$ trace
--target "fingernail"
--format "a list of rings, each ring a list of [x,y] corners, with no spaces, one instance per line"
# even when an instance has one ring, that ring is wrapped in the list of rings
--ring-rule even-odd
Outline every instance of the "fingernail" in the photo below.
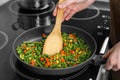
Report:
[[[70,18],[66,18],[66,21],[70,20],[68,19]]]

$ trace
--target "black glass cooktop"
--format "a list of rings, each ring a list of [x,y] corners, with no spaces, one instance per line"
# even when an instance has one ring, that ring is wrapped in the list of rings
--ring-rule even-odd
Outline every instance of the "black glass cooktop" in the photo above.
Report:
[[[33,74],[26,70],[19,64],[17,60],[14,56],[12,50],[12,46],[13,42],[18,35],[27,30],[31,28],[37,27],[41,27],[43,25],[49,25],[54,24],[55,20],[56,19],[52,16],[52,12],[55,6],[56,2],[52,2],[52,3],[49,9],[42,12],[33,13],[23,12],[19,9],[19,7],[16,2],[17,1],[11,1],[6,4],[0,7],[0,80],[52,80],[50,79],[55,80],[96,80],[97,75],[99,68],[99,66],[89,65],[78,71],[72,74],[63,76],[54,76],[56,77],[50,76],[40,76],[39,74],[39,77]],[[71,20],[67,21],[64,22],[63,25],[68,25],[80,28],[85,30],[91,34],[95,39],[97,43],[98,48],[96,54],[98,54],[104,39],[105,39],[106,35],[107,37],[109,33],[109,11],[100,10],[94,6],[91,6],[91,7],[83,11],[78,13],[74,16],[73,16]],[[46,77],[48,78],[45,78]]]

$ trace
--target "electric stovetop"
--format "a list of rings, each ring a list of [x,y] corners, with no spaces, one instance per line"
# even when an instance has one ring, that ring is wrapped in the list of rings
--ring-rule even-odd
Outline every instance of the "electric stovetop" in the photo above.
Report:
[[[55,20],[53,16],[52,17],[52,12],[55,6],[56,2],[52,2],[50,9],[41,12],[35,13],[31,13],[27,12],[27,13],[20,9],[16,2],[17,1],[11,1],[6,4],[0,7],[0,80],[48,80],[52,79],[57,80],[96,80],[97,74],[98,74],[99,66],[97,66],[91,65],[86,67],[82,70],[72,74],[63,76],[55,76],[57,77],[49,76],[41,76],[37,77],[36,75],[28,73],[30,72],[25,70],[24,69],[24,68],[20,66],[20,65],[17,61],[17,60],[14,56],[12,50],[12,46],[13,42],[18,35],[27,30],[31,28],[43,26],[41,25],[49,25],[54,24]],[[91,7],[80,13],[80,12],[73,16],[72,19],[63,23],[64,25],[68,25],[84,29],[85,30],[91,34],[95,39],[97,43],[98,47],[97,53],[95,54],[98,54],[102,44],[106,36],[108,36],[109,32],[109,11],[101,10],[100,10],[94,6],[91,6]]]

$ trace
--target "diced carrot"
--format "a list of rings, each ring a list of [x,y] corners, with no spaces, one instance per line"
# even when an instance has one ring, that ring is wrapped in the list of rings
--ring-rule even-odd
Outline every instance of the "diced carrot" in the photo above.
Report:
[[[60,53],[62,56],[66,55],[66,52],[63,50],[61,50]]]
[[[35,66],[35,60],[31,60],[31,65],[34,66]]]
[[[65,54],[64,50],[60,50],[62,51],[60,52],[61,54]]]
[[[70,53],[75,54],[75,51],[74,50],[70,50]]]
[[[78,48],[76,48],[76,51],[80,49]]]
[[[63,43],[63,46],[67,46],[67,43]]]
[[[51,63],[49,61],[45,63],[45,66],[49,67],[50,65],[51,67]]]
[[[49,62],[49,58],[45,58],[45,61],[48,62]]]
[[[74,39],[76,38],[76,35],[74,34],[69,34],[69,38],[70,37]]]
[[[44,61],[44,58],[42,57],[41,56],[40,61]]]
[[[46,34],[43,33],[42,36],[44,39],[46,36]]]
[[[61,58],[61,62],[65,62],[65,59],[63,58]]]
[[[25,53],[28,51],[26,50],[22,51]]]

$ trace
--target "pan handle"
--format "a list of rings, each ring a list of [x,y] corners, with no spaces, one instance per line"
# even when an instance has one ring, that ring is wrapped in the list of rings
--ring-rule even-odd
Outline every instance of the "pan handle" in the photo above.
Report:
[[[108,49],[108,47],[109,37],[106,37],[104,41],[100,51],[99,54],[96,54],[93,59],[93,64],[97,66],[98,65],[105,64],[107,60],[108,59],[105,59],[102,57]]]

